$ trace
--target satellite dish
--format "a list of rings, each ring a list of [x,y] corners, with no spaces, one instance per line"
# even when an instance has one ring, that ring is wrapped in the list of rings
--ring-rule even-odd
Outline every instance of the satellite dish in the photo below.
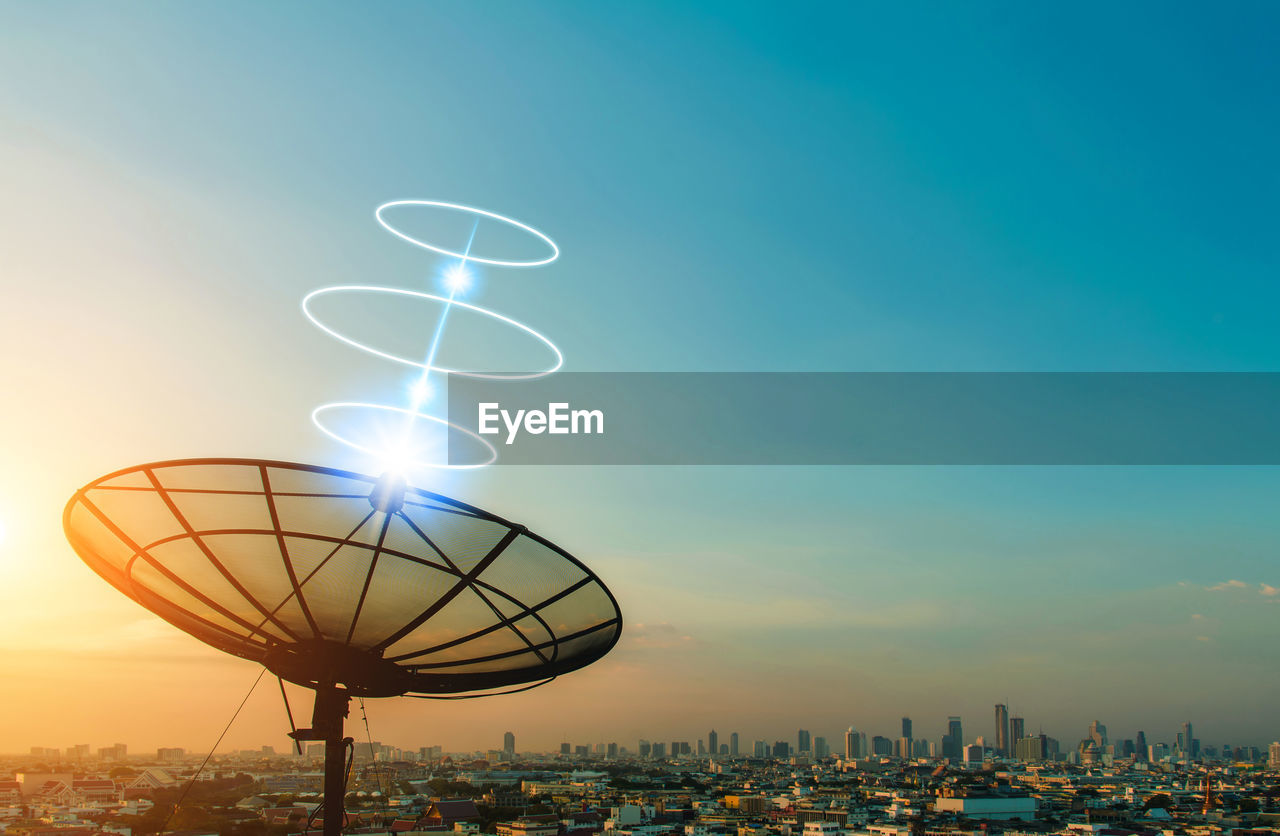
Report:
[[[350,697],[479,695],[540,684],[598,660],[616,644],[623,624],[617,601],[597,576],[569,553],[518,524],[441,495],[414,488],[394,476],[373,477],[312,465],[247,459],[194,459],[139,465],[104,476],[76,492],[64,510],[64,530],[77,555],[113,586],[165,620],[220,650],[259,663],[283,679],[317,691],[312,728],[294,731],[294,739],[326,742],[325,834],[341,832],[344,778],[342,722]]]

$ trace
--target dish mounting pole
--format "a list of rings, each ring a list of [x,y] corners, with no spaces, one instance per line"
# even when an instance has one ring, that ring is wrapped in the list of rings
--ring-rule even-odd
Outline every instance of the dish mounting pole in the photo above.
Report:
[[[344,805],[346,785],[346,751],[353,743],[353,739],[344,737],[344,719],[348,716],[350,695],[347,691],[331,685],[322,686],[316,688],[311,729],[297,729],[291,736],[297,741],[322,741],[325,747],[323,801],[323,836],[340,836],[344,825]]]

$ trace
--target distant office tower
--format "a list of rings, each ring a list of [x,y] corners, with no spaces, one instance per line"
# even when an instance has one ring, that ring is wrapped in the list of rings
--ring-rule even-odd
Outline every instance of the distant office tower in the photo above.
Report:
[[[618,755],[618,744],[615,742],[609,742],[607,746],[606,754],[609,759],[616,759]]]
[[[1009,715],[1007,705],[1003,704],[995,704],[995,749],[998,754],[1005,755],[1012,755],[1009,739]]]
[[[722,756],[729,756],[729,746],[726,744],[720,744],[718,754]]]
[[[903,759],[911,759],[912,738],[906,737],[902,737],[895,742],[894,749],[894,756]]]
[[[756,740],[753,744],[753,756],[757,758],[763,758],[768,756],[768,743],[764,740]]]
[[[1146,761],[1148,756],[1147,742],[1145,736],[1145,732],[1140,730],[1137,733],[1134,746],[1134,754],[1135,760]]]
[[[730,756],[735,757],[739,756],[740,752],[739,745],[739,735],[737,732],[733,732],[730,737],[729,752]]]
[[[649,740],[640,739],[638,747],[639,758],[647,758],[651,756],[652,752],[652,746]]]
[[[515,738],[512,732],[509,731],[504,734],[503,745],[503,751],[509,754],[515,754]]]
[[[815,758],[827,758],[830,754],[830,749],[824,737],[813,737],[813,754]]]
[[[1106,727],[1096,720],[1090,723],[1088,737],[1101,749],[1107,745],[1107,731]]]
[[[1193,753],[1193,740],[1194,738],[1191,721],[1187,721],[1182,724],[1182,733],[1181,731],[1182,744],[1181,748],[1184,755],[1191,756]]]
[[[662,742],[654,742],[651,746],[651,754],[654,759],[662,759],[666,757],[666,744]]]
[[[1268,762],[1269,768],[1274,769],[1280,768],[1280,742],[1273,742],[1269,745],[1268,752]]]
[[[1016,745],[1016,758],[1021,761],[1034,762],[1046,760],[1048,736],[1040,735],[1020,739]]]
[[[893,741],[882,736],[877,735],[872,738],[871,743],[871,754],[878,756],[892,756],[893,752]]]
[[[700,757],[706,755],[707,753],[706,743],[701,739],[696,740],[696,754]]]
[[[811,738],[809,730],[799,729],[797,736],[797,749],[798,753],[811,752]]]
[[[860,738],[858,734],[851,725],[845,734],[844,755],[845,759],[856,759],[863,756],[860,744]]]
[[[955,744],[959,747],[964,747],[964,741],[960,716],[950,716],[948,719],[948,734],[955,740]]]
[[[860,757],[866,757],[872,752],[867,735],[864,731],[859,733],[858,752]]]
[[[713,756],[719,754],[719,740],[717,732],[715,730],[711,730],[708,735],[707,744],[708,752]]]
[[[1016,742],[1025,736],[1025,723],[1023,718],[1019,717],[1013,717],[1010,721],[1010,746],[1016,746]]]
[[[905,738],[909,738],[913,737],[912,730],[912,720],[908,717],[903,717],[901,721],[901,733],[900,737]]]
[[[790,744],[786,741],[775,741],[773,748],[773,757],[778,758],[786,758],[790,756]]]

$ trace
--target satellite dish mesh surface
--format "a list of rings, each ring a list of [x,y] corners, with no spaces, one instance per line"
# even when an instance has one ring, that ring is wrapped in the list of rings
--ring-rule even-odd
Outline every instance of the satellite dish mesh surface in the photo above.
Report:
[[[354,695],[451,694],[503,688],[540,681],[583,667],[605,655],[619,639],[622,615],[612,594],[590,570],[562,549],[520,526],[472,506],[390,480],[303,464],[237,459],[201,459],[144,464],[105,476],[77,492],[66,507],[63,524],[71,544],[86,563],[119,590],[179,628],[224,651],[261,663],[284,679],[312,688],[337,686]]]

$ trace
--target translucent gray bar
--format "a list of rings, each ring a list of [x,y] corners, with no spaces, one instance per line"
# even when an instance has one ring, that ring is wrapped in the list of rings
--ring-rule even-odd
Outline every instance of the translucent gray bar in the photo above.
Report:
[[[481,403],[497,404],[513,418],[519,410],[548,412],[549,404],[566,404],[568,410],[597,410],[603,414],[603,433],[531,433],[522,429],[510,444],[506,425],[499,419],[500,433],[480,436],[496,447],[501,465],[1280,465],[1280,373],[562,373],[532,381],[492,381],[450,376],[447,387],[450,421],[478,432]],[[475,438],[451,432],[449,450],[451,463],[469,463],[481,456]]]

